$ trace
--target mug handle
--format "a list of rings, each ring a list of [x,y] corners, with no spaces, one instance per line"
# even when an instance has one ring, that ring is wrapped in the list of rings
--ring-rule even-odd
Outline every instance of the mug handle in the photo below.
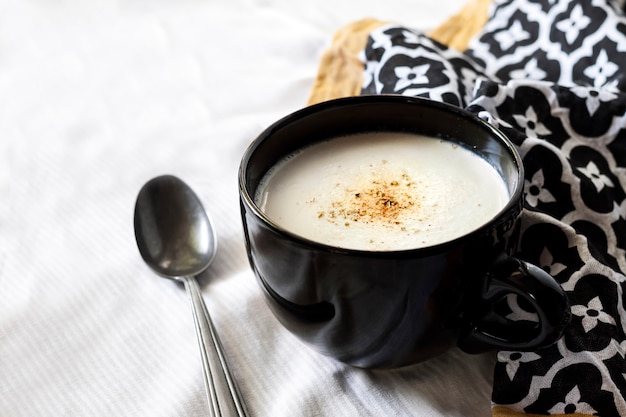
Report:
[[[480,301],[469,313],[470,323],[463,329],[457,346],[467,353],[480,353],[496,350],[521,351],[532,351],[547,347],[555,343],[562,335],[571,318],[570,304],[567,296],[556,280],[541,268],[513,257],[505,256],[496,261],[488,273],[488,280]],[[538,318],[537,322],[521,321],[512,321],[495,312],[493,306],[508,294],[515,294],[530,303]]]

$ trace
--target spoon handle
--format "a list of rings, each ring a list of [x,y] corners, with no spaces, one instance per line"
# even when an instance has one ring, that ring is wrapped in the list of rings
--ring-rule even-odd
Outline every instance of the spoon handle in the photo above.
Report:
[[[223,352],[222,347],[203,298],[197,280],[192,276],[186,276],[184,282],[191,300],[193,316],[201,354],[206,388],[211,416],[216,417],[246,417],[248,414],[238,389],[230,372]]]

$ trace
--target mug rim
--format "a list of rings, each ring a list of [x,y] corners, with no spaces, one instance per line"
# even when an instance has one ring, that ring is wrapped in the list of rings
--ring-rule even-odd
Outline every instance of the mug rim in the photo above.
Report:
[[[374,257],[381,258],[409,256],[427,256],[431,254],[444,252],[466,240],[471,240],[474,236],[481,235],[483,231],[491,229],[502,219],[507,212],[518,210],[522,196],[524,183],[524,169],[521,157],[517,148],[509,138],[500,130],[474,114],[460,107],[446,103],[420,97],[405,96],[394,94],[372,94],[333,99],[307,106],[291,113],[274,122],[262,131],[249,145],[243,153],[238,172],[238,184],[240,197],[254,214],[258,218],[275,233],[280,235],[303,246],[330,253],[340,253],[346,255]],[[293,122],[323,110],[329,110],[357,104],[382,104],[391,102],[430,107],[454,114],[487,131],[490,137],[497,139],[510,156],[517,169],[517,181],[507,203],[489,220],[478,227],[455,238],[435,244],[422,247],[414,248],[383,250],[373,250],[346,248],[319,242],[295,233],[282,226],[267,216],[258,206],[251,195],[246,184],[246,174],[256,149],[270,136],[276,131]]]

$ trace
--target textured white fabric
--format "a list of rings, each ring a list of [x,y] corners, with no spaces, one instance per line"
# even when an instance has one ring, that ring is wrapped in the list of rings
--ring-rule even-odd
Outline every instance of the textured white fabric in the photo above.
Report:
[[[304,2],[288,0],[78,1],[4,0],[0,10],[0,416],[206,416],[200,361],[188,298],[180,284],[156,277],[143,263],[135,246],[132,222],[135,197],[143,182],[164,172],[179,176],[196,190],[217,224],[220,253],[202,280],[204,295],[252,416],[477,416],[489,414],[493,356],[468,356],[456,350],[426,363],[392,371],[367,371],[351,368],[313,352],[280,326],[267,308],[247,263],[239,214],[236,177],[240,156],[252,139],[271,122],[303,106],[312,86],[320,56],[336,29],[351,21],[370,16],[391,20],[429,31],[461,7],[463,0],[433,3],[429,0],[341,1],[324,0]]]

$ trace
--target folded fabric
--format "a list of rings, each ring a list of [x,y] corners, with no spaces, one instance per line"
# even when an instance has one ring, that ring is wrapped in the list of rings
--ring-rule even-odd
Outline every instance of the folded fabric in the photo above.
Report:
[[[624,297],[626,269],[626,71],[626,17],[616,0],[496,0],[492,3],[474,0],[452,22],[429,36],[406,27],[370,20],[357,22],[340,31],[331,50],[320,67],[320,76],[311,96],[312,102],[349,94],[399,94],[424,97],[464,107],[503,130],[519,148],[525,165],[525,202],[518,256],[545,269],[561,283],[571,299],[572,322],[557,345],[537,352],[499,352],[494,374],[492,416],[536,415],[599,416],[626,416],[626,301]],[[512,296],[507,299],[510,317],[533,315]],[[445,36],[452,41],[445,45],[436,36]],[[460,36],[453,36],[456,28],[464,28]]]

